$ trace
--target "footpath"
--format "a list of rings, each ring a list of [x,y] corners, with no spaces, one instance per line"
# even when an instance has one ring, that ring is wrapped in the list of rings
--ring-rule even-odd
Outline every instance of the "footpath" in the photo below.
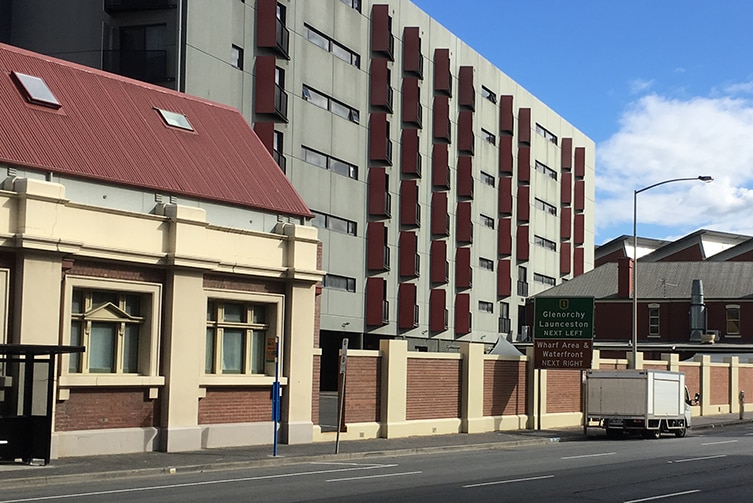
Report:
[[[47,466],[16,463],[0,463],[0,488],[62,484],[97,479],[111,479],[141,476],[154,476],[217,470],[225,470],[321,461],[346,461],[379,456],[401,456],[422,453],[487,449],[510,449],[521,446],[542,445],[568,441],[585,441],[604,437],[603,431],[595,428],[584,435],[581,426],[558,430],[522,430],[473,434],[458,434],[387,439],[352,440],[339,442],[339,453],[335,454],[336,445],[334,432],[331,441],[292,445],[279,444],[277,456],[273,455],[273,445],[255,446],[172,453],[156,452],[54,459]],[[753,415],[743,420],[737,413],[694,417],[689,435],[701,430],[743,424],[753,424]]]

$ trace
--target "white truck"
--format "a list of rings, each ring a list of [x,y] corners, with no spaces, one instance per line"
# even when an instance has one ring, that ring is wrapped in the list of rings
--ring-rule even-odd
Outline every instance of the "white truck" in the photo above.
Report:
[[[678,437],[684,437],[691,423],[691,405],[698,402],[699,393],[691,400],[686,387],[684,374],[677,372],[650,370],[590,370],[585,372],[584,409],[584,433],[590,427],[599,427],[605,429],[608,437],[616,437],[628,432],[640,432],[647,438],[660,438],[661,434],[672,432]]]

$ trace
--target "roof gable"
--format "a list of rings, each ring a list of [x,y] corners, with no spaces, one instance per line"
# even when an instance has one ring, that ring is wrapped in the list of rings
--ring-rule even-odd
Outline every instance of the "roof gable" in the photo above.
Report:
[[[281,214],[310,217],[310,210],[240,113],[236,109],[123,77],[0,44],[0,148],[0,162],[61,174],[220,202]],[[61,105],[58,109],[27,102],[11,75],[14,71],[42,78]],[[193,131],[170,126],[162,118],[157,108],[184,115],[193,127]]]

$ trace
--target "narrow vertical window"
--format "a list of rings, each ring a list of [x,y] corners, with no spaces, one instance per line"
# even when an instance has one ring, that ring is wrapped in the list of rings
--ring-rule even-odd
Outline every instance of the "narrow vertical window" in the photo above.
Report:
[[[740,305],[726,305],[726,335],[739,336],[741,332],[740,331]]]
[[[651,337],[660,337],[660,309],[659,304],[649,304],[649,330],[648,335]]]

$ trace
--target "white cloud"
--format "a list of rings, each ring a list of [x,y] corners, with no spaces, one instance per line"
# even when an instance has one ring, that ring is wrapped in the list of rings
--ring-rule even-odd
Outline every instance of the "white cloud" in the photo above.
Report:
[[[633,191],[667,179],[711,175],[716,179],[713,183],[690,182],[670,183],[639,194],[638,218],[639,224],[657,224],[666,226],[668,235],[703,228],[753,235],[753,140],[753,102],[727,97],[680,100],[650,94],[634,102],[621,118],[619,131],[606,141],[597,146],[597,171],[596,180],[597,196],[595,220],[598,244],[624,233],[632,224]]]
[[[651,88],[654,82],[653,80],[639,79],[635,79],[629,83],[629,89],[631,94],[639,94]]]

